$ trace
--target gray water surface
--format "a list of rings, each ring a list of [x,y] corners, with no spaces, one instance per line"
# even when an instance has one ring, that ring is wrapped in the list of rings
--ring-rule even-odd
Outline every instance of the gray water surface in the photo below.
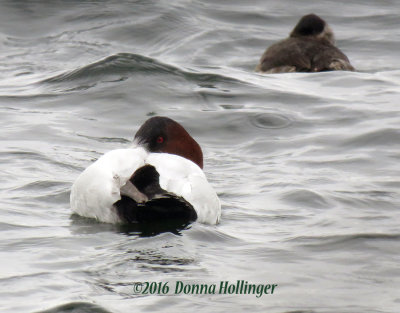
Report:
[[[0,310],[6,312],[239,312],[396,313],[400,311],[400,179],[400,73],[398,52],[400,48],[400,3],[396,1],[188,1],[4,1],[0,5]],[[125,231],[121,228],[70,215],[69,203],[70,187],[80,172],[106,151],[128,146],[138,128],[148,117],[154,115],[168,116],[182,123],[201,145],[205,156],[205,173],[221,199],[223,212],[220,225],[212,226],[195,223],[179,234],[167,232],[149,238]],[[288,34],[301,16],[312,12],[326,19],[336,34],[337,44],[349,57],[358,72],[338,72],[261,75],[252,72],[265,48]],[[230,294],[200,295],[193,294],[139,295],[133,291],[135,282],[210,284],[238,280],[259,284],[279,284],[274,294],[260,296]]]

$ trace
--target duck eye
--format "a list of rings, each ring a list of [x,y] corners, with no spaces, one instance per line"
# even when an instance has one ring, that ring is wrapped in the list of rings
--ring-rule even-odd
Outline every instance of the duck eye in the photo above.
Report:
[[[157,141],[158,144],[160,144],[164,142],[164,138],[161,136],[159,136],[156,141]]]

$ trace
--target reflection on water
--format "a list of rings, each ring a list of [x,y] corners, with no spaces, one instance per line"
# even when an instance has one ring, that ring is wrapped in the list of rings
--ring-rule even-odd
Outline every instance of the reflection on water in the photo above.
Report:
[[[74,303],[70,303],[62,305],[46,310],[42,311],[38,311],[37,313],[69,313],[73,312],[92,313],[110,313],[110,311],[106,310],[99,306],[91,303],[81,302],[72,302]]]
[[[151,237],[162,233],[167,232],[180,236],[185,229],[190,229],[190,223],[183,223],[179,221],[168,220],[163,222],[143,223],[118,224],[116,225],[96,222],[94,219],[86,218],[73,214],[71,217],[71,230],[76,233],[92,233],[108,231],[114,231],[128,236]]]

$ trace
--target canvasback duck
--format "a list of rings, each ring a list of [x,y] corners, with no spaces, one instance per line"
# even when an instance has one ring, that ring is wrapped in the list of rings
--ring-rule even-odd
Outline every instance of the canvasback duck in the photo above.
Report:
[[[326,22],[318,16],[314,14],[310,14],[302,17],[293,30],[288,38],[270,46],[261,57],[260,62],[256,67],[256,71],[262,73],[306,72],[315,72],[341,70],[354,71],[354,67],[350,64],[349,60],[345,54],[335,46],[335,41],[333,32]]]
[[[216,193],[208,182],[203,171],[203,157],[201,148],[198,144],[178,122],[166,117],[152,117],[145,122],[136,133],[132,147],[124,149],[118,149],[107,152],[82,172],[71,187],[70,202],[72,211],[84,217],[95,218],[101,222],[114,223],[137,223],[160,222],[177,219],[186,222],[196,221],[208,224],[218,224],[222,210]]]

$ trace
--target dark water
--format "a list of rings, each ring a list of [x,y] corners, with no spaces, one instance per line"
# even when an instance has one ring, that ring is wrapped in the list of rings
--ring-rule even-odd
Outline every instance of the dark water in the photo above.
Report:
[[[400,72],[399,68],[400,30],[399,24],[400,2],[394,1],[117,1],[4,1],[0,5],[0,194],[0,310],[6,312],[311,312],[396,313],[400,311],[400,179]],[[221,224],[217,226],[194,224],[179,234],[165,233],[152,237],[141,237],[117,227],[72,216],[68,205],[71,183],[84,168],[106,151],[127,146],[141,123],[153,114],[169,116],[181,122],[201,145],[205,155],[205,172],[220,196],[223,208]],[[359,71],[309,74],[260,75],[252,72],[267,45],[286,36],[300,17],[311,12],[321,15],[334,29],[339,46]],[[253,284],[279,284],[273,295],[217,294],[213,295],[173,294],[175,283],[219,285],[222,280],[235,283],[238,279]],[[134,282],[167,282],[171,289],[168,295],[137,295],[134,291]]]

